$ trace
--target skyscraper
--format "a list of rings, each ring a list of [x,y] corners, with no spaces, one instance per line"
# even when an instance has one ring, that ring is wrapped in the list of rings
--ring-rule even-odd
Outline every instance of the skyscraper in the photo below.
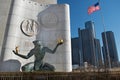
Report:
[[[93,65],[95,66],[96,64],[95,60],[96,62],[95,57],[95,51],[94,38],[91,30],[87,29],[83,29],[82,31],[81,29],[81,34],[82,44],[83,58],[84,63],[85,62],[88,62],[88,64]]]
[[[82,44],[81,33],[80,28],[78,29],[79,37],[73,38],[71,40],[72,47],[71,45],[72,49],[72,65],[76,65],[76,64],[80,66],[81,68],[83,65],[83,57]]]
[[[75,60],[78,62],[79,62],[80,66],[83,66],[84,62],[86,62],[90,65],[96,66],[99,67],[102,65],[102,58],[100,44],[99,40],[95,38],[94,23],[92,21],[88,21],[86,22],[85,23],[85,29],[80,29],[79,27],[78,32],[78,34],[79,36],[75,38],[72,38],[72,56],[73,60]],[[73,61],[73,62],[74,64],[75,62]]]
[[[102,59],[101,48],[99,39],[94,39],[95,43],[95,51],[96,55],[95,53],[96,59],[96,64],[100,69],[102,67],[103,63]]]
[[[104,53],[103,51],[104,57],[104,63],[106,64],[110,63],[111,64],[111,67],[117,67],[118,65],[118,55],[116,46],[115,42],[114,33],[111,31],[106,31],[108,32],[103,32],[102,35],[103,45],[103,49]],[[108,49],[108,53],[107,54],[107,49]],[[105,66],[108,67],[110,66]],[[109,61],[110,58],[110,62]],[[108,55],[110,56],[107,56]],[[108,47],[108,48],[107,48],[107,47]]]
[[[72,65],[80,65],[80,58],[79,55],[80,57],[79,52],[79,39],[77,38],[73,38],[71,39],[72,49]]]
[[[95,38],[95,33],[94,26],[94,22],[90,21],[86,21],[88,22],[85,22],[85,29],[87,29],[91,30],[94,38]]]
[[[82,40],[81,31],[79,27],[78,30],[78,34],[79,38],[78,36],[79,42],[79,49],[80,61],[80,66],[84,66],[84,65],[83,61],[84,63],[83,58],[83,53]]]

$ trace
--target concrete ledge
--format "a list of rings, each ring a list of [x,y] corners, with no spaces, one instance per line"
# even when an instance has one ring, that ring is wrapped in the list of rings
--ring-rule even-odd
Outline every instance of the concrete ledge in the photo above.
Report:
[[[1,72],[0,75],[0,80],[94,80],[92,79],[99,80],[120,80],[120,73],[119,71],[117,72]]]

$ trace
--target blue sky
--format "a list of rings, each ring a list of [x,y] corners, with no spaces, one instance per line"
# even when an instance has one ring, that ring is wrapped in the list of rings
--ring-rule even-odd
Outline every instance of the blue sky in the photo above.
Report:
[[[103,14],[103,17],[105,26],[105,30],[108,31],[113,31],[114,33],[116,43],[119,59],[120,61],[120,0],[100,0],[100,4],[101,10],[97,11],[90,15],[88,15],[87,11],[88,7],[96,3],[99,0],[58,0],[58,3],[61,4],[65,4],[65,3],[69,4],[70,8],[70,19],[71,25],[70,23],[71,27],[71,37],[78,37],[78,28],[79,28],[83,29],[84,27],[84,23],[87,21],[92,20],[95,24],[96,38],[100,39],[101,45],[102,47],[102,41],[101,34],[104,30],[103,25],[101,13]]]

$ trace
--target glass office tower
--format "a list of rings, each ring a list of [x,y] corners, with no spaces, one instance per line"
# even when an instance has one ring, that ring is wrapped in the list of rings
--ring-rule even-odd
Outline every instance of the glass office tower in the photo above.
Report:
[[[88,63],[88,64],[96,66],[96,62],[95,57],[96,59],[95,55],[95,51],[94,38],[92,33],[91,30],[87,29],[82,29],[84,30],[81,30],[82,44],[83,57],[83,61]]]
[[[75,64],[76,62],[79,63],[80,66],[84,66],[82,65],[86,62],[91,66],[101,67],[99,66],[102,65],[102,60],[101,51],[100,44],[99,40],[95,38],[94,23],[91,21],[87,21],[85,24],[85,29],[80,29],[79,27],[78,32],[78,37],[74,38],[72,38],[72,53],[73,63]]]
[[[77,38],[73,38],[71,39],[72,49],[72,65],[79,65],[80,63],[80,58],[79,55],[80,57],[79,52],[79,39]]]
[[[94,22],[90,21],[86,21],[88,22],[85,22],[85,29],[87,29],[91,30],[94,38],[95,38],[95,31],[94,26]]]
[[[97,68],[101,68],[103,65],[103,61],[101,52],[101,48],[99,39],[94,39],[95,43],[95,47],[96,59],[96,65],[99,67]]]
[[[116,46],[115,42],[114,33],[111,31],[106,31],[108,32],[103,32],[102,35],[103,45],[103,49],[104,53],[103,51],[104,57],[104,63],[106,64],[110,63],[108,62],[110,61],[111,67],[117,67],[118,65],[118,55]],[[108,49],[108,53],[107,54],[107,49]],[[110,60],[107,60],[109,59],[110,57]],[[108,67],[110,66],[105,66]],[[105,38],[105,36],[106,36],[106,37]],[[107,47],[108,45],[108,48]],[[110,56],[107,56],[108,55]]]

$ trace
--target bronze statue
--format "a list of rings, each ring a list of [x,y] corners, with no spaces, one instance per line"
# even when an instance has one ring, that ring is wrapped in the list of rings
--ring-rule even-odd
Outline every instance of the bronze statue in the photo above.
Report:
[[[63,44],[63,40],[59,40],[58,43],[54,49],[52,50],[47,47],[43,47],[41,44],[41,41],[37,40],[35,41],[33,41],[34,47],[31,51],[30,49],[30,51],[26,56],[24,55],[19,54],[18,51],[18,47],[15,48],[15,50],[13,50],[14,54],[16,54],[16,55],[25,59],[27,59],[34,55],[35,57],[35,58],[34,62],[29,63],[24,65],[23,67],[22,65],[22,71],[55,71],[55,69],[53,65],[46,63],[43,62],[43,58],[44,58],[46,52],[54,54],[55,53],[58,46],[62,44]]]

